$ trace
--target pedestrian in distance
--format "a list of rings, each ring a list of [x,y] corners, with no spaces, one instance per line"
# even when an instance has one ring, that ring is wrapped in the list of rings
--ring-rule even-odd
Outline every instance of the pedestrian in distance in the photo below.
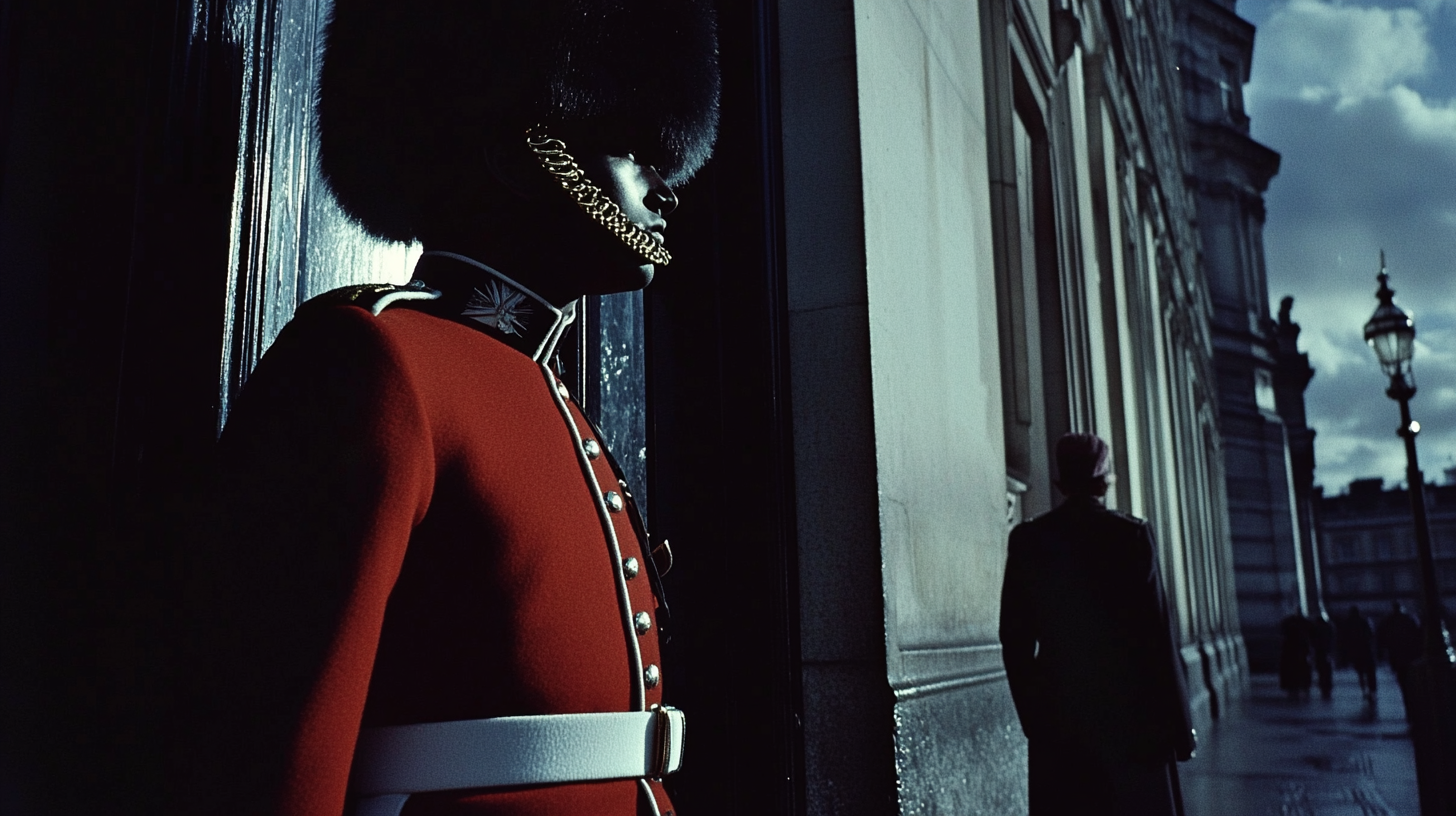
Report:
[[[1414,660],[1421,655],[1423,646],[1420,624],[1407,612],[1399,601],[1393,601],[1391,611],[1381,621],[1376,630],[1378,649],[1384,654],[1404,694],[1407,687],[1409,670]]]
[[[1345,662],[1353,668],[1357,674],[1363,695],[1368,700],[1373,702],[1377,691],[1374,633],[1368,620],[1360,611],[1357,606],[1351,606],[1348,614],[1342,619],[1339,632],[1340,640],[1340,649]]]
[[[1312,633],[1312,642],[1314,658],[1314,664],[1322,699],[1327,700],[1332,698],[1334,668],[1332,659],[1335,643],[1334,627],[1322,610],[1318,615],[1310,621]]]
[[[1108,444],[1092,434],[1067,434],[1057,441],[1056,456],[1063,503],[1048,513],[1015,527],[1011,532],[1001,601],[1000,636],[1011,693],[1029,748],[1029,794],[1031,815],[1092,814],[1111,816],[1171,816],[1183,812],[1175,762],[1191,758],[1195,745],[1182,664],[1171,627],[1152,531],[1146,521],[1106,508],[1104,501],[1112,478]]]
[[[1313,631],[1310,621],[1301,614],[1295,613],[1287,616],[1281,621],[1281,654],[1279,666],[1279,686],[1292,698],[1308,698],[1312,683],[1310,656],[1313,640]]]

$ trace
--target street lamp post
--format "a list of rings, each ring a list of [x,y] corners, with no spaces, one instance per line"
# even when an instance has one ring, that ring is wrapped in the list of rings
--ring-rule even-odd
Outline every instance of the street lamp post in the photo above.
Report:
[[[1453,655],[1442,617],[1438,584],[1426,512],[1423,475],[1419,467],[1415,440],[1421,426],[1411,418],[1409,403],[1416,391],[1411,364],[1414,348],[1415,329],[1412,316],[1393,302],[1394,291],[1390,289],[1382,250],[1377,309],[1363,330],[1366,341],[1374,350],[1391,383],[1386,394],[1400,405],[1401,424],[1396,433],[1404,439],[1407,459],[1407,477],[1423,591],[1424,653],[1411,667],[1402,690],[1415,751],[1422,816],[1456,816],[1456,672],[1453,668]]]

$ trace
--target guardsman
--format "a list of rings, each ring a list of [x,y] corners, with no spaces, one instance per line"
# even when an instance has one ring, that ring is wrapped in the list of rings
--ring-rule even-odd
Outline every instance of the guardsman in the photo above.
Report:
[[[684,714],[663,706],[659,633],[666,552],[649,544],[621,472],[550,363],[579,296],[643,287],[669,258],[663,238],[678,186],[708,159],[716,133],[718,81],[714,21],[707,0],[337,0],[327,34],[318,97],[322,172],[345,210],[378,237],[422,241],[425,252],[409,285],[354,287],[303,305],[249,378],[223,433],[209,532],[192,554],[198,708],[184,811],[332,816],[340,814],[669,814],[673,809],[660,780],[682,762]]]

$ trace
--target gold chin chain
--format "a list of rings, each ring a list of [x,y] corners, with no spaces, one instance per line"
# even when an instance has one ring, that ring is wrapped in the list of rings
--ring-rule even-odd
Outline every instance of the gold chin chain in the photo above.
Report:
[[[593,220],[605,227],[628,247],[653,264],[661,266],[669,264],[671,256],[664,246],[646,230],[628,218],[617,204],[608,197],[601,188],[591,181],[566,149],[564,142],[546,135],[539,125],[526,130],[527,144],[543,167]]]

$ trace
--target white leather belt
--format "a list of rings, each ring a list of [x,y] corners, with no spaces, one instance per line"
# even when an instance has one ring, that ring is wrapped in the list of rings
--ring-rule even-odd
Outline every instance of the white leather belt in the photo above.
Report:
[[[685,714],[671,707],[656,707],[646,712],[596,713],[504,717],[372,728],[361,731],[351,776],[353,791],[361,797],[355,816],[398,813],[410,793],[521,785],[578,782],[632,778],[658,778],[681,768],[685,730]]]

